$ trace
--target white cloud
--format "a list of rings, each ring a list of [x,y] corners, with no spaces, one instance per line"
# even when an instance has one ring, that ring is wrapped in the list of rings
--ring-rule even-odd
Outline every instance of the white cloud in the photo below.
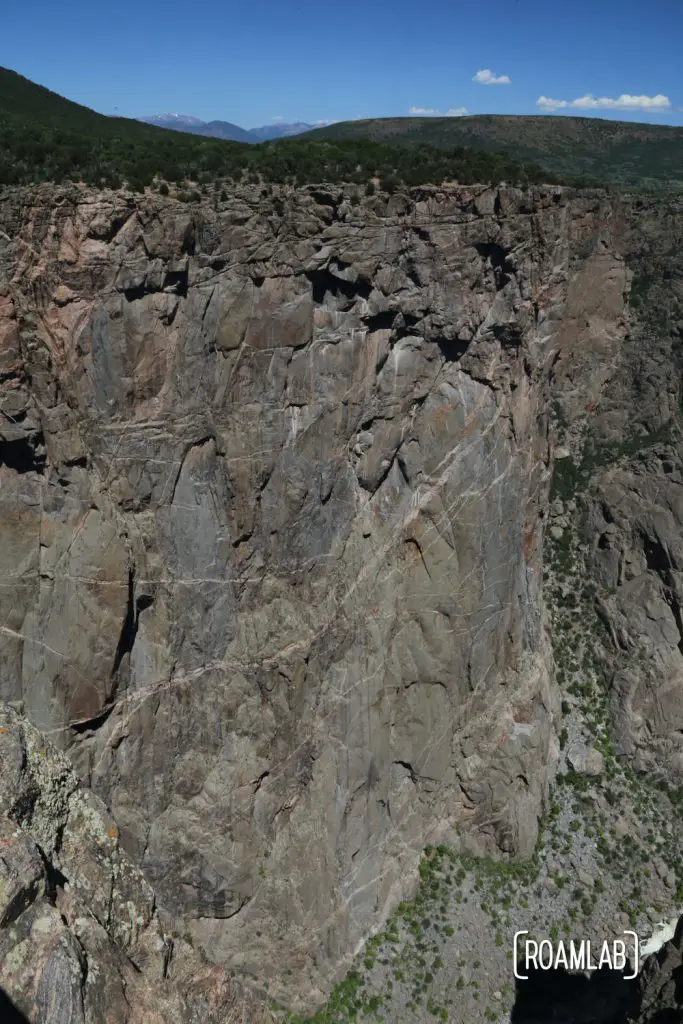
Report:
[[[413,106],[409,109],[409,114],[414,115],[421,115],[462,116],[467,114],[469,112],[465,106],[450,108],[444,114],[439,110],[435,108],[428,108]]]
[[[568,102],[565,100],[559,100],[541,95],[536,102],[538,106],[546,110],[555,110],[568,107]]]
[[[326,126],[333,123],[327,120],[316,120],[314,123],[315,126],[320,126],[318,127]]]
[[[672,106],[669,98],[661,94],[653,96],[623,94],[617,98],[598,97],[588,94],[570,101],[550,98],[542,95],[537,99],[537,105],[543,109],[549,111],[568,108],[587,110],[642,110],[654,112],[668,110]]]
[[[587,109],[629,109],[662,110],[670,108],[671,104],[669,98],[661,94],[653,96],[623,94],[616,99],[612,99],[604,97],[597,99],[590,95],[572,101],[572,107]]]
[[[284,121],[284,117],[281,115],[276,115],[271,118],[272,123],[276,123]]]
[[[497,76],[489,69],[481,69],[473,77],[473,81],[479,84],[488,85],[494,85],[511,84],[511,79],[506,75],[501,75]]]

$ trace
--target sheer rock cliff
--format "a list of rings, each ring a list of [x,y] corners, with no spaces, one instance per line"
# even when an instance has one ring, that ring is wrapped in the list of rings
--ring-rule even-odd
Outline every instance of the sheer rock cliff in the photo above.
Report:
[[[238,189],[225,201],[189,207],[170,199],[44,186],[0,195],[0,696],[69,756],[82,780],[110,811],[126,853],[152,886],[164,917],[210,959],[257,981],[290,1005],[314,1005],[365,939],[415,886],[420,852],[427,842],[445,842],[457,850],[524,857],[532,853],[559,754],[562,710],[543,598],[543,530],[579,513],[600,591],[596,601],[613,643],[612,720],[620,751],[643,771],[679,779],[683,773],[683,690],[680,600],[683,506],[677,419],[680,394],[680,326],[673,313],[647,348],[632,323],[633,259],[679,250],[683,218],[676,204],[555,188],[421,188],[404,195],[353,198],[348,188]],[[562,458],[578,456],[588,422],[594,439],[612,445],[637,428],[662,438],[643,460],[591,466],[591,492],[570,509],[549,497],[559,418],[564,427]],[[675,262],[666,293],[681,296],[683,275]]]

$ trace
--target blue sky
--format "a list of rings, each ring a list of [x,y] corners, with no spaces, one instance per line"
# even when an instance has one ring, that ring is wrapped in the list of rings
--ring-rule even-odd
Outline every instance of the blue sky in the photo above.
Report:
[[[536,113],[547,110],[683,125],[683,1],[652,0],[645,6],[635,0],[576,0],[569,6],[543,0],[423,0],[419,5],[402,0],[347,0],[343,5],[311,0],[210,0],[195,6],[168,0],[159,4],[125,0],[115,3],[34,1],[4,6],[0,31],[0,64],[104,113],[131,116],[172,111],[254,127],[278,119],[317,122],[361,117],[406,115],[413,111],[488,113]],[[472,79],[484,70],[491,76],[510,80],[489,85]]]

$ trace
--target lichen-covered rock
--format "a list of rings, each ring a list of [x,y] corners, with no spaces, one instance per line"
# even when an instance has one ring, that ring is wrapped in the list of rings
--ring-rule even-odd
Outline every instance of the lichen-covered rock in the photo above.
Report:
[[[176,943],[161,927],[150,886],[121,850],[117,830],[99,798],[81,788],[68,759],[11,709],[0,707],[0,990],[32,1024],[136,1024],[223,1024],[232,1018],[263,1024],[270,1018],[262,1003],[242,990],[221,969],[211,968],[182,939]]]

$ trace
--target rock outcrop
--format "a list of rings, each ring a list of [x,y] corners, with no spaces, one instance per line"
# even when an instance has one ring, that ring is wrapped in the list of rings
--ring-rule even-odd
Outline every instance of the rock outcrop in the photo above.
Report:
[[[680,919],[676,934],[671,942],[666,943],[658,953],[650,958],[644,966],[640,980],[640,994],[641,1004],[638,1019],[639,1024],[681,1024],[683,1020],[683,918]]]
[[[10,1006],[33,1024],[100,1024],[106,1020],[129,1024],[226,1024],[232,1020],[265,1024],[271,1018],[263,1006],[221,970],[201,959],[182,938],[174,940],[162,928],[151,887],[120,849],[118,828],[95,794],[81,788],[70,761],[9,708],[0,709],[0,1003],[4,1020],[12,1021]]]
[[[591,575],[597,587],[597,609],[610,635],[608,673],[612,730],[618,749],[638,770],[679,786],[683,778],[683,634],[681,575],[683,568],[682,380],[683,362],[683,209],[680,202],[646,204],[635,198],[620,232],[619,246],[630,264],[630,301],[628,329],[621,337],[601,344],[594,331],[596,306],[586,309],[588,348],[574,344],[556,371],[553,394],[584,486],[577,487],[577,502]],[[614,326],[618,312],[598,279],[590,284],[595,302]]]
[[[69,755],[82,779],[111,811],[125,852],[142,870],[178,933],[291,1005],[316,1003],[349,957],[415,882],[418,855],[427,840],[474,852],[529,855],[558,754],[562,711],[542,602],[542,547],[555,440],[550,411],[557,405],[575,453],[587,418],[610,440],[647,410],[645,428],[655,431],[675,416],[681,367],[665,346],[643,353],[629,324],[630,254],[647,249],[647,233],[681,240],[681,217],[673,207],[558,189],[428,188],[358,200],[345,189],[238,190],[225,202],[191,208],[166,198],[41,187],[0,196],[0,645],[0,694]],[[654,652],[619,669],[613,685],[616,726],[624,751],[649,770],[681,768],[679,588],[681,507],[679,467],[668,455],[639,476],[629,469],[605,472],[586,508],[607,618],[621,649]]]

